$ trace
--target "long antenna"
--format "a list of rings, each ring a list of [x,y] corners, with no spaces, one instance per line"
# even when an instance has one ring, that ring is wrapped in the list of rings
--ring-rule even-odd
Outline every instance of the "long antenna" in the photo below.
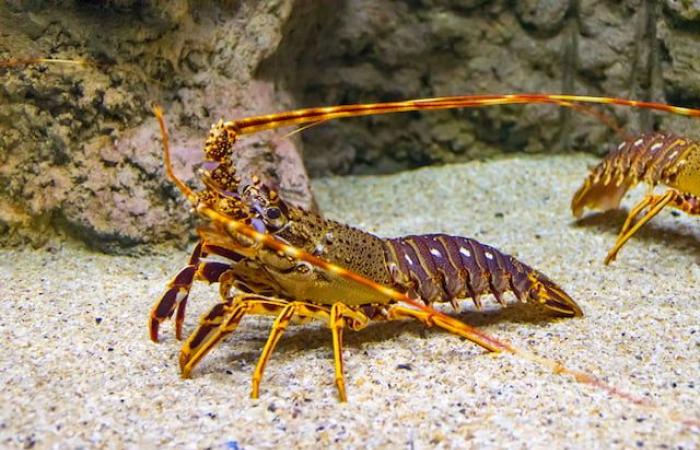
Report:
[[[685,116],[700,117],[700,110],[658,103],[610,97],[584,96],[575,95],[535,93],[531,94],[475,95],[442,97],[394,102],[344,105],[339,106],[302,109],[267,115],[256,116],[227,122],[223,125],[240,135],[292,125],[297,125],[343,118],[423,110],[453,109],[512,104],[552,104],[571,107],[571,103],[582,103],[603,104],[634,107],[672,113]]]

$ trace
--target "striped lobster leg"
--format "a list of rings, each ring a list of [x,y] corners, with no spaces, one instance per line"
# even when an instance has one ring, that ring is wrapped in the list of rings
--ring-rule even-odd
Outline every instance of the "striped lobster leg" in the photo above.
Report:
[[[187,266],[181,269],[178,273],[168,284],[165,292],[152,308],[149,317],[149,331],[151,340],[157,343],[160,323],[169,318],[175,313],[175,333],[178,340],[182,340],[182,329],[184,321],[187,303],[192,284],[196,280],[201,280],[210,283],[220,283],[220,291],[222,298],[225,298],[235,282],[233,274],[230,270],[235,262],[240,261],[243,257],[230,249],[208,244],[201,239],[195,247],[191,255]],[[230,262],[212,261],[204,260],[211,254],[216,254],[230,260]]]

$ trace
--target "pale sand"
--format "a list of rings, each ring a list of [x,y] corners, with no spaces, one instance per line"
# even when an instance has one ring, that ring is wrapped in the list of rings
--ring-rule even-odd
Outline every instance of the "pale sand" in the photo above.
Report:
[[[0,331],[2,335],[0,445],[8,447],[151,447],[165,445],[181,448],[364,447],[432,448],[435,444],[447,448],[607,448],[612,447],[691,448],[700,446],[700,431],[674,422],[660,411],[646,410],[512,356],[492,357],[470,342],[412,323],[377,324],[359,333],[347,332],[345,358],[350,403],[341,404],[336,400],[328,330],[318,323],[290,328],[272,358],[263,381],[260,400],[249,400],[250,374],[267,335],[270,319],[252,318],[198,367],[189,381],[178,378],[178,345],[167,322],[159,346],[147,340],[146,315],[168,279],[186,260],[186,251],[167,249],[149,257],[113,257],[92,253],[74,244],[58,244],[46,249],[1,250]],[[515,255],[557,280],[582,306],[586,315],[581,319],[551,319],[524,306],[477,313],[469,302],[460,317],[493,335],[598,376],[613,385],[688,417],[700,418],[700,268],[700,220],[663,213],[626,245],[616,263],[607,269],[601,262],[624,217],[623,213],[592,217],[583,227],[574,224],[567,204],[593,159],[580,155],[543,158],[523,157],[421,170],[394,176],[319,180],[313,185],[326,214],[385,236],[440,231],[474,237]],[[186,328],[191,331],[199,315],[216,302],[216,292],[199,285],[193,292]]]

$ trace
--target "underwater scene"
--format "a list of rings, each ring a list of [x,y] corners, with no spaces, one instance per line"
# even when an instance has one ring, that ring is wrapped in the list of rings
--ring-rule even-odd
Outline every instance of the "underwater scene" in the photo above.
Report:
[[[326,0],[0,1],[0,331],[6,345],[0,361],[0,448],[165,448],[210,449],[318,448],[571,448],[699,448],[700,436],[700,3],[681,0]]]

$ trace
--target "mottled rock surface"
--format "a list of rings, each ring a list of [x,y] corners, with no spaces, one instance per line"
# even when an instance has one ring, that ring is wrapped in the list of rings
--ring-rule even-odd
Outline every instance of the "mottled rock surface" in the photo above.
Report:
[[[92,63],[80,67],[42,65],[0,70],[0,242],[40,242],[56,230],[70,233],[104,250],[122,250],[138,244],[169,240],[186,241],[194,224],[180,196],[164,178],[156,127],[149,108],[153,100],[164,105],[172,134],[177,172],[190,181],[209,125],[217,120],[308,106],[470,93],[559,92],[639,98],[698,107],[700,103],[700,2],[687,0],[449,1],[331,0],[319,3],[288,0],[195,2],[186,0],[141,2],[124,0],[83,2],[7,2],[0,5],[0,58],[21,57],[82,58]],[[603,154],[616,139],[612,131],[592,117],[550,106],[513,106],[456,111],[400,114],[348,120],[316,126],[288,140],[265,135],[240,143],[242,172],[259,172],[279,184],[287,197],[306,206],[313,202],[299,150],[303,138],[304,160],[311,174],[389,172],[431,163],[445,163],[485,158],[507,152],[554,152],[580,150]],[[604,111],[628,130],[663,128],[700,138],[697,122],[622,108],[608,108]]]
[[[384,0],[362,0],[338,3],[338,12],[315,33],[311,42],[284,39],[272,61],[286,61],[292,53],[306,70],[275,74],[302,105],[374,101],[468,93],[557,92],[628,97],[700,106],[700,70],[700,30],[697,26],[698,2],[684,1],[661,2],[637,0],[611,1],[580,0],[562,1],[537,0],[456,2],[443,0],[404,2]],[[325,125],[304,134],[306,164],[313,175],[327,173],[372,173],[397,170],[428,163],[461,161],[506,152],[549,152],[575,149],[604,154],[615,134],[591,117],[547,106],[508,106],[476,110],[375,117]],[[621,108],[605,110],[627,129],[670,128],[662,116]],[[287,26],[294,24],[294,12]]]
[[[88,60],[85,66],[34,65],[2,71],[3,84],[0,90],[0,222],[5,242],[41,241],[56,228],[75,235],[104,250],[119,250],[138,244],[169,240],[186,241],[193,228],[192,218],[180,196],[163,175],[158,127],[149,108],[154,101],[164,105],[170,127],[177,173],[189,180],[193,178],[192,165],[201,159],[201,148],[212,121],[264,113],[290,107],[290,100],[271,83],[254,77],[260,62],[272,53],[282,38],[281,29],[293,8],[293,0],[269,0],[265,1],[205,3],[183,1],[159,2],[144,7],[143,2],[62,2],[61,8],[40,6],[38,2],[10,2],[0,6],[0,58],[46,57]],[[279,184],[288,198],[309,206],[312,200],[301,158],[293,143],[266,138],[261,145],[249,140],[238,162],[243,172],[254,169]]]

